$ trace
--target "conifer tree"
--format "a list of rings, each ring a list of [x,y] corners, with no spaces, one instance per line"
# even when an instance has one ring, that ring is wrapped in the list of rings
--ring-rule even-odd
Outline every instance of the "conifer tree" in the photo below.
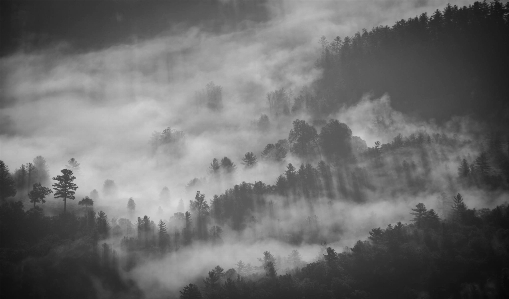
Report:
[[[66,203],[67,199],[75,199],[74,195],[76,190],[79,187],[75,184],[73,182],[76,178],[71,170],[67,169],[61,169],[62,175],[57,176],[52,179],[58,181],[52,185],[55,192],[55,198],[62,198],[64,202],[64,213],[66,213]]]
[[[199,289],[195,284],[190,284],[186,286],[185,286],[181,292],[180,290],[180,299],[201,299],[203,298]]]
[[[252,153],[254,152],[247,152],[243,158],[242,159],[243,162],[241,163],[246,167],[244,168],[249,168],[254,167],[257,163],[257,157]]]
[[[4,200],[9,197],[12,197],[16,195],[16,189],[15,182],[13,178],[9,172],[8,166],[2,161],[0,159],[0,200]]]
[[[167,231],[166,225],[164,221],[160,220],[158,225],[159,229],[159,247],[162,252],[164,252],[167,250],[169,238]]]
[[[412,209],[413,213],[412,211],[411,214],[414,215],[414,219],[411,221],[414,221],[417,225],[417,227],[421,227],[423,223],[426,218],[427,212],[428,212],[424,204],[422,203],[418,203],[415,209]]]
[[[463,159],[458,170],[458,176],[463,179],[468,178],[470,174],[470,169],[468,164],[466,160],[467,159]]]

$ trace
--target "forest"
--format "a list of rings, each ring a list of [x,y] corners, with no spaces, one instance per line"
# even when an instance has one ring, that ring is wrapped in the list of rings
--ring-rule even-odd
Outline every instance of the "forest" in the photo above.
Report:
[[[292,4],[276,22],[250,4],[210,2],[226,20],[218,33],[209,27],[204,33],[186,32],[200,41],[186,41],[177,34],[177,41],[192,46],[160,54],[161,44],[151,45],[152,33],[131,50],[127,44],[106,51],[128,52],[127,61],[109,66],[112,56],[95,60],[90,71],[84,61],[97,53],[87,48],[88,54],[25,54],[31,60],[17,70],[18,58],[0,57],[0,67],[16,71],[0,79],[0,97],[7,99],[0,107],[0,181],[0,298],[377,298],[506,298],[509,294],[509,87],[509,3],[483,1],[459,6],[451,4],[401,20],[329,39],[314,32],[310,66],[318,75],[304,85],[305,74],[294,84],[273,84],[265,88],[239,80],[236,88],[208,76],[197,84],[190,73],[170,71],[175,58],[197,61],[205,70],[216,67],[209,53],[196,53],[192,48],[232,43],[251,25],[263,36],[298,11]],[[29,109],[23,130],[16,119],[24,109]],[[63,111],[60,94],[76,105]],[[64,112],[62,117],[37,118],[48,112]],[[18,73],[26,75],[28,83],[15,84]],[[130,72],[125,79],[114,72],[124,68]],[[183,100],[166,97],[169,89]],[[47,70],[47,75],[31,73],[33,69]],[[143,61],[131,66],[132,55]],[[307,56],[295,50],[295,60]],[[31,83],[37,86],[29,92],[23,89]],[[91,82],[87,76],[102,78]],[[246,24],[235,18],[247,18]],[[273,69],[273,77],[282,75]]]

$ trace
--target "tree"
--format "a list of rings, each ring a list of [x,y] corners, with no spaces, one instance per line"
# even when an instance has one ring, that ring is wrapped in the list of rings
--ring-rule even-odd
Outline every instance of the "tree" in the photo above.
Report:
[[[62,198],[64,202],[64,213],[66,213],[66,203],[67,199],[75,199],[74,195],[76,190],[79,187],[75,184],[73,182],[76,178],[71,170],[67,169],[61,169],[62,175],[58,175],[57,177],[53,177],[53,181],[54,180],[58,181],[52,185],[55,192],[55,198]]]
[[[209,82],[206,87],[207,101],[207,107],[212,110],[217,111],[221,110],[223,108],[222,97],[222,87],[220,86],[215,85],[213,82]]]
[[[82,200],[77,203],[80,205],[85,206],[85,211],[86,215],[87,225],[88,227],[89,219],[89,214],[88,208],[89,206],[93,206],[94,202],[93,199],[87,196],[82,199]],[[91,211],[92,213],[94,212],[92,211]]]
[[[28,197],[29,195],[30,203],[31,201],[34,205],[34,209],[36,207],[36,203],[40,202],[45,203],[45,197],[51,193],[53,193],[52,190],[46,187],[41,186],[41,183],[37,183],[33,185],[33,188],[29,193]]]
[[[224,269],[219,266],[216,266],[215,268],[208,272],[208,277],[204,279],[205,289],[208,298],[218,298],[216,299],[222,298],[221,294],[220,293],[220,281],[221,277],[225,274],[223,274]]]
[[[463,179],[466,178],[468,178],[470,174],[470,169],[467,161],[465,160],[467,159],[463,159],[458,170],[458,176]]]
[[[190,285],[185,286],[181,292],[180,290],[180,299],[201,299],[203,298],[198,287],[197,286],[193,284],[188,284]]]
[[[210,165],[209,169],[212,174],[218,174],[221,167],[218,160],[215,157]]]
[[[263,132],[267,132],[270,127],[270,121],[267,115],[266,114],[262,114],[257,123],[258,130],[262,131]]]
[[[82,199],[82,200],[78,202],[79,205],[86,206],[84,207],[88,210],[89,205],[90,206],[93,206],[94,202],[93,199],[87,196]]]
[[[466,204],[464,203],[462,195],[459,192],[457,195],[453,197],[452,214],[453,221],[454,220],[460,222],[463,218],[467,210]]]
[[[159,247],[162,252],[165,252],[168,246],[169,238],[167,231],[166,224],[165,225],[164,221],[160,220],[158,225],[159,229]]]
[[[16,169],[14,176],[16,184],[16,187],[19,192],[19,196],[21,196],[21,191],[26,188],[27,177],[27,173],[26,168],[24,164],[22,164],[19,169]]]
[[[79,173],[80,167],[80,162],[79,164],[75,158],[71,158],[66,166],[66,168],[74,172],[75,173]]]
[[[292,153],[301,158],[307,159],[312,157],[319,151],[318,142],[318,135],[316,129],[312,126],[308,124],[303,120],[296,119],[293,123],[293,127],[289,134],[288,140],[290,144],[290,149]]]
[[[134,212],[136,208],[136,205],[132,197],[130,198],[129,198],[128,202],[127,207],[130,212]]]
[[[12,197],[16,195],[16,189],[15,182],[9,171],[8,167],[4,162],[0,160],[0,200],[4,200],[9,197]]]
[[[198,190],[195,197],[195,200],[190,202],[190,207],[192,211],[194,211],[197,216],[197,229],[198,237],[204,239],[207,231],[206,227],[207,223],[206,222],[206,218],[209,214],[210,207],[209,206],[205,199],[205,195],[200,193]]]
[[[101,236],[105,237],[108,235],[109,231],[109,224],[107,219],[107,215],[102,211],[101,210],[98,214],[97,220],[97,231]]]
[[[413,213],[412,211],[411,214],[414,215],[414,219],[411,221],[414,221],[417,225],[417,227],[421,227],[425,219],[427,214],[427,210],[424,204],[422,203],[418,203],[415,209],[412,209]]]
[[[246,168],[250,168],[255,166],[257,162],[257,158],[254,154],[253,152],[247,152],[243,158],[242,159],[243,162],[242,163],[245,167]]]
[[[283,140],[279,140],[276,144],[268,144],[264,149],[261,154],[262,159],[276,161],[274,162],[279,162],[283,161],[286,157],[289,148],[288,141],[285,139],[281,139]]]
[[[223,157],[225,158],[221,159],[221,167],[225,173],[231,173],[235,171],[236,167],[236,165],[227,157]]]
[[[350,128],[347,125],[336,120],[330,120],[321,130],[319,137],[319,143],[321,147],[322,152],[325,158],[330,161],[334,161],[338,159],[347,159],[351,157],[352,153],[352,148],[351,144],[352,132]]]
[[[27,185],[27,193],[30,188],[31,184],[36,176],[36,169],[32,163],[26,163],[26,167],[27,179],[26,181]]]
[[[192,228],[191,213],[188,211],[186,211],[184,215],[185,215],[185,226],[183,229],[183,231],[184,245],[188,245],[191,244],[192,232]]]
[[[486,152],[481,152],[481,153],[477,158],[475,161],[475,173],[479,175],[482,180],[486,180],[490,174],[491,170],[491,169]]]

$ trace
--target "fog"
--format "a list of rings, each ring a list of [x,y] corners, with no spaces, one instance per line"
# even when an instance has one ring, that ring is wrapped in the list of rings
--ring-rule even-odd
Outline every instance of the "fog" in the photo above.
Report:
[[[50,176],[56,176],[72,157],[82,165],[76,174],[78,188],[75,201],[67,202],[71,211],[82,213],[77,201],[96,189],[101,194],[94,204],[95,211],[104,210],[110,218],[137,218],[147,214],[153,221],[168,220],[176,213],[179,200],[183,200],[186,211],[197,190],[204,193],[207,200],[242,182],[252,183],[260,181],[273,185],[291,162],[297,169],[302,161],[288,154],[285,163],[273,163],[259,158],[265,145],[287,138],[295,118],[313,121],[313,117],[306,114],[278,117],[270,113],[267,94],[282,87],[294,96],[304,91],[322,74],[315,63],[321,49],[320,38],[351,35],[362,29],[391,24],[398,20],[444,7],[446,3],[462,5],[471,1],[418,0],[414,1],[267,1],[268,21],[246,22],[233,30],[214,32],[200,26],[185,24],[146,39],[136,38],[105,48],[82,52],[69,51],[73,47],[64,42],[31,51],[20,51],[0,58],[0,157],[12,170],[40,155],[47,160]],[[297,248],[305,262],[312,262],[321,255],[322,241],[340,251],[367,237],[370,229],[411,220],[410,209],[420,202],[440,213],[443,207],[439,198],[441,191],[451,196],[461,191],[469,208],[493,207],[508,200],[507,194],[489,193],[448,184],[447,178],[457,174],[458,158],[479,154],[483,140],[476,139],[484,125],[464,116],[458,116],[443,124],[404,114],[391,108],[390,94],[376,98],[367,92],[356,105],[341,108],[338,113],[329,117],[344,123],[371,148],[378,141],[388,144],[399,134],[407,136],[421,132],[445,134],[465,143],[458,151],[442,152],[448,162],[431,156],[432,170],[426,191],[411,194],[401,191],[403,184],[386,187],[382,175],[370,174],[370,182],[377,187],[376,191],[366,191],[362,205],[336,193],[334,202],[319,197],[311,207],[303,198],[297,198],[292,208],[285,208],[282,199],[274,196],[277,221],[271,220],[264,213],[254,215],[257,220],[240,233],[224,227],[223,244],[213,246],[196,243],[187,249],[171,253],[160,259],[147,258],[125,276],[135,280],[149,299],[167,291],[176,294],[186,284],[197,279],[218,264],[225,269],[234,268],[239,259],[257,266],[265,250],[283,258]],[[179,148],[153,152],[150,143],[153,132],[161,132],[168,127],[186,134]],[[213,111],[197,103],[197,93],[204,91],[209,81],[222,88],[222,111]],[[230,178],[214,182],[209,173],[210,162],[228,156],[238,168]],[[287,234],[293,232],[316,238],[294,246],[278,239],[277,233]],[[253,152],[260,160],[256,168],[245,170],[240,160],[246,152]],[[119,192],[113,196],[103,194],[103,184],[106,179],[114,180]],[[58,212],[63,202],[50,198],[43,208],[49,214]],[[256,123],[263,113],[270,117],[270,130],[258,130]],[[317,231],[306,232],[308,217],[317,215]],[[126,202],[132,197],[136,203],[135,215],[129,215]],[[204,184],[195,188],[185,188],[193,178],[200,178]],[[169,201],[158,199],[164,186],[170,189]],[[120,252],[120,237],[107,240]],[[399,158],[419,160],[415,153],[404,153]],[[366,160],[359,159],[359,167],[366,167]]]

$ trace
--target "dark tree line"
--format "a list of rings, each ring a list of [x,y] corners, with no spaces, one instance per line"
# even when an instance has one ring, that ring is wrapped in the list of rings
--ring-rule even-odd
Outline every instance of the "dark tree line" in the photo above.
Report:
[[[213,269],[203,281],[185,286],[180,293],[181,299],[192,298],[466,298],[506,298],[509,294],[509,262],[507,258],[509,219],[509,209],[507,205],[499,206],[492,210],[486,209],[477,210],[468,208],[459,193],[450,204],[452,208],[450,214],[443,220],[432,210],[428,210],[421,202],[412,210],[413,223],[389,225],[385,229],[379,228],[372,229],[367,240],[357,241],[355,245],[339,253],[330,247],[324,248],[322,258],[308,264],[301,264],[298,253],[292,253],[288,260],[295,261],[294,266],[282,271],[277,260],[268,252],[264,253],[260,266],[248,267],[241,261],[237,265],[237,269],[231,269],[225,272],[219,265]]]
[[[449,5],[442,10],[437,10],[430,16],[425,13],[410,19],[397,21],[393,26],[382,26],[360,32],[350,37],[336,37],[332,42],[322,38],[322,54],[317,64],[323,69],[323,76],[314,85],[315,95],[306,95],[299,101],[299,105],[318,116],[328,115],[343,105],[357,102],[365,92],[373,92],[376,97],[388,92],[391,97],[393,106],[396,110],[408,113],[415,113],[427,119],[447,120],[454,115],[472,114],[483,120],[498,121],[503,120],[508,108],[506,99],[509,93],[509,37],[509,4],[498,1],[484,1],[461,7]]]

